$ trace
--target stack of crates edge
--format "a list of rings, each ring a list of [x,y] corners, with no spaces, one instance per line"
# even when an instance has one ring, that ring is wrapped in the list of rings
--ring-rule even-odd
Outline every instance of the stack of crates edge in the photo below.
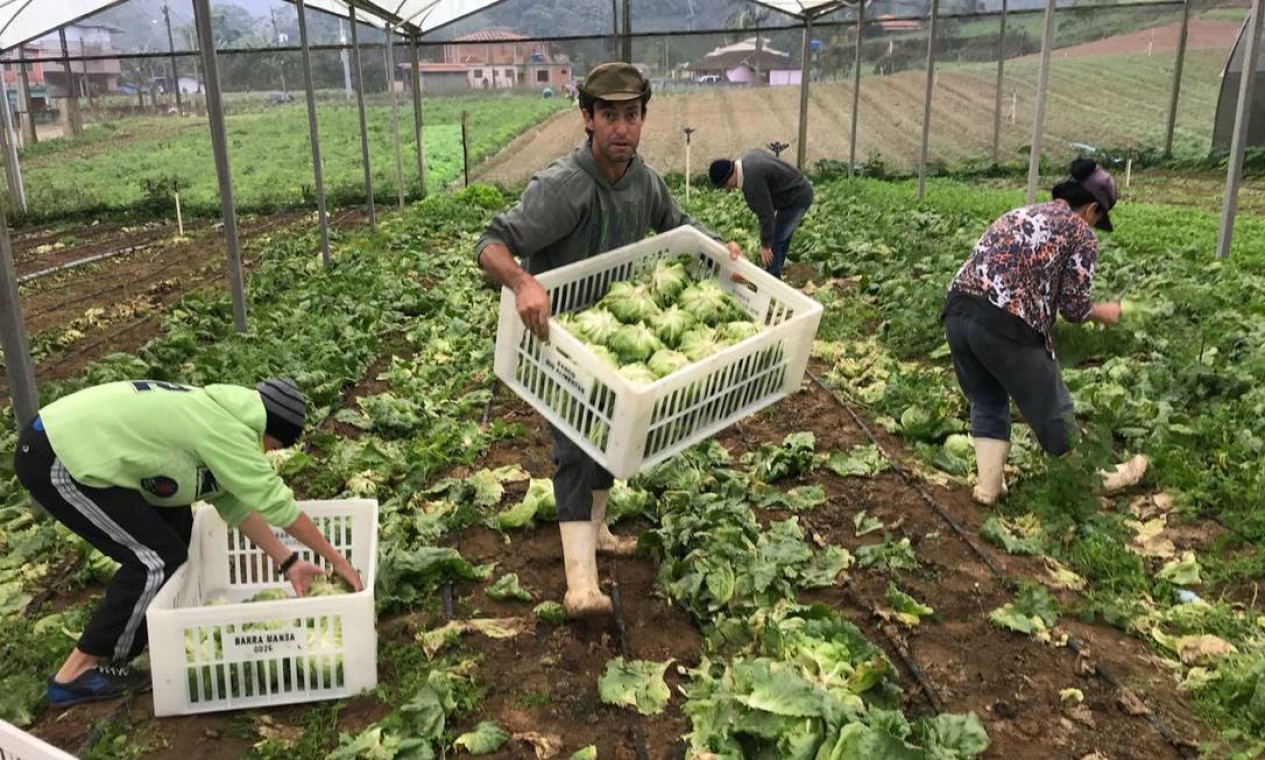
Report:
[[[733,260],[726,247],[692,227],[683,227],[535,276],[550,296],[552,315],[583,310],[602,298],[613,282],[638,278],[663,259],[689,258],[689,274],[696,280],[715,278],[763,329],[758,334],[648,385],[634,385],[551,319],[548,342],[539,341],[523,326],[512,291],[502,289],[495,355],[495,375],[614,476],[625,480],[800,389],[823,308],[819,303],[743,259]]]
[[[374,590],[378,560],[378,501],[353,499],[298,502],[333,546],[360,572],[364,590],[355,593],[246,603],[255,593],[276,588],[294,592],[267,556],[238,531],[228,527],[213,508],[203,507],[196,512],[188,560],[158,592],[147,613],[154,710],[157,717],[345,698],[377,686],[377,648]],[[329,569],[323,559],[291,537],[274,529],[279,538],[304,559]]]
[[[55,747],[7,722],[0,720],[0,760],[75,760],[74,756]]]

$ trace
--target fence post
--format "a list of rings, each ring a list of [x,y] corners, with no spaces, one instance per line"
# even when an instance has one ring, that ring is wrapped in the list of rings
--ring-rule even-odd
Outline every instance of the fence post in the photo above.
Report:
[[[358,109],[362,159],[366,194],[366,205],[371,227],[376,227],[376,213],[371,168],[366,116],[365,112],[363,72],[359,47],[355,6],[348,5],[355,74],[355,91]]]
[[[1039,174],[1043,135],[1044,122],[1055,21],[1056,0],[1047,0],[1045,11],[1041,59],[1038,78],[1035,110],[1030,151],[1026,202],[1031,205],[1035,200]]]
[[[852,108],[851,117],[851,130],[849,155],[848,176],[853,176],[856,159],[856,148],[858,131],[859,92],[861,80],[862,50],[862,43],[864,27],[864,12],[865,2],[863,0],[857,4],[857,21],[854,60]]]
[[[82,130],[82,124],[79,113],[78,97],[74,81],[74,75],[70,64],[68,47],[65,28],[58,29],[62,56],[63,69],[66,80],[67,97],[66,102],[66,122],[72,137],[81,135]],[[49,91],[46,77],[46,93]]]
[[[930,25],[928,35],[927,64],[922,130],[918,166],[918,185],[917,196],[919,200],[925,198],[926,174],[926,168],[931,120],[931,111],[934,82],[935,49],[939,0],[932,0],[930,11]]]
[[[1,117],[3,121],[3,136],[0,140],[3,144],[6,175],[9,187],[10,198],[18,210],[25,212],[27,208],[23,179],[17,146],[17,135],[13,122],[13,115],[9,100],[7,87],[0,76],[0,107],[4,108]]]
[[[322,260],[324,266],[329,267],[331,260],[327,209],[323,179],[323,171],[318,132],[316,108],[307,26],[306,8],[304,0],[296,0],[296,4],[303,70],[311,152],[312,156],[315,197],[317,204]]]
[[[206,84],[207,107],[221,203],[221,212],[228,259],[228,271],[235,330],[244,334],[248,328],[244,292],[244,278],[240,253],[235,204],[228,150],[218,67],[209,0],[194,0],[195,19]]]
[[[1172,157],[1172,148],[1180,94],[1181,83],[1188,38],[1190,11],[1190,0],[1183,0],[1183,14],[1176,59],[1164,148],[1164,157],[1168,158]]]
[[[412,75],[410,75],[414,114],[414,127],[417,152],[417,165],[420,197],[426,198],[423,113],[421,91],[421,71],[416,32],[410,38]]]
[[[1225,258],[1229,256],[1237,207],[1237,196],[1241,179],[1257,66],[1259,60],[1262,23],[1262,17],[1265,13],[1265,0],[1253,0],[1251,20],[1247,28],[1248,35],[1236,109],[1236,115],[1227,170],[1226,190],[1224,194],[1222,216],[1216,251],[1217,258]]]
[[[38,139],[33,110],[33,102],[31,94],[27,63],[19,63],[18,67],[25,112],[25,117],[23,124],[27,146],[38,144]],[[23,58],[25,54],[24,48],[19,45],[18,52],[19,58]]]
[[[807,128],[809,93],[811,74],[810,60],[812,25],[812,15],[805,14],[803,18],[804,22],[801,58],[801,83],[798,140],[797,153],[797,166],[802,172],[805,168],[807,141]]]
[[[38,412],[38,400],[27,335],[22,314],[7,220],[2,204],[0,204],[0,318],[0,345],[3,349],[13,408],[18,428],[23,428]]]
[[[387,65],[386,70],[386,75],[391,107],[391,118],[393,145],[395,163],[398,207],[401,211],[404,207],[404,186],[399,128],[398,107],[398,101],[395,88],[395,70],[394,51],[392,42],[393,34],[392,28],[389,23],[386,27],[386,43],[385,52]]]
[[[1000,136],[1001,130],[1004,77],[1004,69],[1006,54],[1006,27],[1008,7],[1008,0],[1002,0],[1000,22],[998,50],[998,60],[996,84],[994,121],[992,152],[992,160],[995,165],[999,163],[1000,155]]]

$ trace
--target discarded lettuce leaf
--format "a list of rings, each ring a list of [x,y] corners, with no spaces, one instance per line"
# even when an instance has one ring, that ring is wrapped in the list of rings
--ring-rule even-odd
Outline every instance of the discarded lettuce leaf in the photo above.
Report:
[[[482,721],[476,727],[474,731],[464,733],[454,741],[454,747],[462,748],[474,755],[490,754],[501,748],[510,739],[510,734],[502,728],[494,721]]]
[[[605,671],[598,681],[598,691],[603,703],[633,707],[643,715],[659,714],[664,710],[670,698],[670,692],[664,680],[664,675],[671,661],[660,663],[642,660],[625,661],[623,657],[617,657],[607,663]]]
[[[508,573],[486,588],[486,593],[489,598],[500,601],[514,599],[529,602],[534,600],[531,593],[521,586],[517,573]]]
[[[539,604],[534,608],[533,612],[536,617],[542,621],[556,625],[560,625],[564,623],[566,619],[566,614],[562,605],[555,601],[546,601]]]

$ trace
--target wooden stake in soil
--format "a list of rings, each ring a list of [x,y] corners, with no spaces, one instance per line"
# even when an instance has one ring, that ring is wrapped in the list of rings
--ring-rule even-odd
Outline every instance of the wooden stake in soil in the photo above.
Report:
[[[178,191],[174,192],[174,193],[175,207],[178,226],[178,233],[180,237],[185,237],[180,198]]]
[[[691,177],[691,134],[696,131],[693,127],[686,126],[683,130],[685,137],[685,202],[688,207],[690,199]]]

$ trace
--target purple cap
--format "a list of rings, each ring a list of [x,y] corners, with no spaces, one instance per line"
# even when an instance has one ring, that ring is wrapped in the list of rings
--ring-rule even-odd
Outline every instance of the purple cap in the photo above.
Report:
[[[1109,173],[1098,165],[1091,174],[1080,183],[1094,198],[1101,213],[1101,217],[1095,226],[1110,233],[1113,229],[1108,213],[1114,206],[1119,198],[1115,182]]]

